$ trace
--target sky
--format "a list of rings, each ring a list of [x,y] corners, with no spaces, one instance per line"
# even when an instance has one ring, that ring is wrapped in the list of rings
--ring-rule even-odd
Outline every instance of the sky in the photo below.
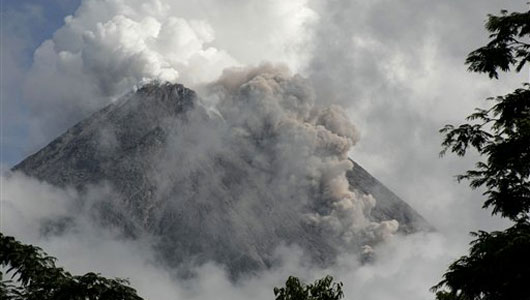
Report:
[[[72,13],[79,4],[79,1],[51,1],[49,5],[43,5],[37,1],[2,1],[2,43],[1,47],[2,69],[1,75],[2,103],[2,159],[2,165],[8,168],[31,152],[27,147],[28,143],[27,139],[28,129],[27,120],[29,116],[26,105],[21,100],[23,96],[22,86],[25,75],[33,62],[33,54],[36,48],[64,23],[64,17]]]
[[[183,1],[54,0],[50,1],[2,0],[1,85],[2,113],[1,164],[4,171],[42,147],[69,127],[142,82],[154,79],[176,81],[198,89],[219,76],[225,67],[258,65],[263,62],[282,63],[309,80],[321,102],[344,106],[362,137],[350,153],[351,157],[418,211],[442,233],[423,244],[415,236],[406,241],[397,240],[379,251],[391,253],[392,246],[403,251],[425,246],[432,253],[443,252],[415,271],[431,270],[433,274],[441,274],[445,265],[442,261],[458,255],[470,239],[466,232],[481,229],[490,230],[505,227],[507,223],[482,208],[480,191],[472,191],[464,184],[455,183],[454,176],[472,167],[478,157],[472,153],[467,158],[439,157],[441,138],[437,130],[447,123],[461,123],[474,107],[486,105],[484,98],[508,93],[528,79],[528,69],[516,74],[501,75],[500,80],[489,80],[486,75],[468,73],[464,64],[466,54],[488,41],[484,26],[486,15],[502,10],[521,11],[529,8],[525,1],[472,0],[468,1],[388,0],[310,0],[282,1],[203,0],[190,3]],[[381,275],[385,268],[395,268],[397,274],[412,270],[382,262],[379,266],[344,276],[369,283],[351,290],[364,295],[377,293],[366,278],[383,277],[382,282],[393,281]],[[207,277],[203,283],[212,281],[230,285]],[[449,239],[455,246],[441,245]],[[402,253],[403,261],[413,259]],[[386,284],[390,290],[399,284]]]

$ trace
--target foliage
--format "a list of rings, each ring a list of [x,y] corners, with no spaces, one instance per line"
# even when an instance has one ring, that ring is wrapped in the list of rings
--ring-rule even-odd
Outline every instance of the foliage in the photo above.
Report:
[[[487,99],[495,103],[491,109],[478,109],[466,119],[476,123],[470,124],[464,124],[459,126],[447,125],[439,131],[446,135],[443,144],[442,156],[448,150],[461,156],[465,155],[468,148],[473,148],[486,158],[486,162],[477,162],[475,170],[469,170],[463,175],[458,176],[458,180],[469,179],[471,188],[486,187],[485,194],[487,198],[483,207],[493,207],[493,214],[498,213],[515,221],[527,218],[530,211],[530,86],[526,83],[523,88],[518,89],[507,95]],[[504,10],[501,16],[494,16],[490,15],[486,27],[492,34],[492,41],[486,46],[495,48],[504,47],[506,50],[495,52],[495,55],[488,52],[482,47],[470,53],[467,60],[470,65],[470,70],[480,72],[489,72],[491,76],[497,77],[496,69],[509,70],[511,65],[516,65],[518,71],[530,58],[530,47],[516,39],[524,37],[530,38],[530,11],[523,13],[513,13],[509,15]]]
[[[290,276],[286,282],[285,287],[280,288],[274,287],[275,300],[335,300],[342,299],[344,296],[342,289],[343,286],[342,282],[335,283],[330,275],[316,281],[312,284],[304,284],[296,277]]]
[[[468,179],[472,188],[483,186],[487,189],[484,193],[487,197],[483,207],[493,207],[493,214],[499,213],[514,220],[525,218],[530,211],[530,86],[526,83],[524,88],[518,89],[511,94],[488,99],[496,103],[489,109],[476,109],[476,112],[468,117],[468,121],[479,121],[479,124],[466,124],[455,127],[451,125],[447,125],[440,131],[446,134],[443,144],[442,155],[449,149],[453,152],[461,156],[465,155],[468,147],[474,147],[483,156],[487,158],[486,162],[477,162],[475,170],[469,170],[463,175],[457,176],[458,180]]]
[[[502,299],[526,299],[530,297],[528,293],[528,285],[530,277],[530,258],[529,254],[530,246],[530,223],[526,221],[521,221],[505,231],[497,231],[490,233],[482,231],[473,234],[478,238],[472,242],[469,255],[462,257],[450,265],[441,282],[432,289],[440,290],[438,299],[460,299],[464,300],[481,299],[485,300]],[[443,291],[443,286],[450,286],[450,291]]]
[[[432,288],[438,300],[467,300],[530,299],[527,286],[530,281],[530,224],[529,220],[530,204],[530,84],[524,86],[507,95],[487,99],[495,103],[490,109],[478,109],[466,119],[473,124],[464,124],[459,126],[447,125],[439,131],[445,135],[441,155],[445,154],[448,150],[460,156],[464,156],[469,148],[475,149],[485,160],[477,163],[476,168],[458,176],[458,180],[469,180],[472,188],[484,187],[486,199],[483,208],[492,207],[494,213],[509,218],[516,224],[503,231],[471,233],[477,238],[472,243],[469,254],[460,258],[450,265],[442,280]],[[466,61],[470,71],[488,73],[490,78],[498,78],[497,70],[509,71],[513,66],[518,73],[530,59],[530,45],[520,40],[530,38],[530,12],[508,14],[505,10],[498,16],[489,15],[486,29],[491,32],[491,41],[485,46],[470,53]]]
[[[498,74],[497,70],[505,71],[509,71],[513,65],[518,73],[530,59],[530,44],[522,41],[530,35],[530,11],[521,13],[515,12],[510,14],[504,9],[499,16],[492,15],[488,15],[488,20],[485,27],[490,33],[491,40],[487,45],[475,50],[468,55],[466,62],[469,66],[470,71],[482,73],[488,73],[490,78],[498,78]]]
[[[142,300],[133,288],[129,287],[127,281],[122,279],[108,279],[97,274],[91,273],[75,276],[55,265],[55,258],[48,256],[38,247],[23,244],[11,237],[0,234],[0,270],[6,270],[6,275],[10,275],[10,280],[5,280],[1,271],[0,272],[0,298],[8,300],[68,300],[111,300]]]

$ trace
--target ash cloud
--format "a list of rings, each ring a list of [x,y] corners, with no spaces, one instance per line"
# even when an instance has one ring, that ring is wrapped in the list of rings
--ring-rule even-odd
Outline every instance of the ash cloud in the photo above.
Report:
[[[307,223],[321,227],[348,243],[359,241],[359,235],[370,228],[371,241],[382,238],[397,230],[398,224],[394,219],[378,224],[369,220],[370,210],[376,205],[373,197],[350,190],[346,172],[352,168],[352,163],[348,158],[348,153],[359,139],[357,130],[339,105],[321,106],[308,82],[298,75],[291,75],[285,67],[275,67],[270,64],[255,68],[226,70],[217,82],[211,84],[209,90],[214,93],[207,96],[218,98],[216,107],[229,130],[229,136],[224,139],[238,157],[251,158],[252,169],[249,174],[262,171],[266,176],[264,181],[258,185],[272,191],[277,191],[275,197],[305,204],[314,211],[306,214],[305,218]]]
[[[188,276],[195,266],[211,261],[224,265],[234,278],[246,273],[260,271],[276,265],[273,253],[280,244],[299,246],[317,264],[323,266],[332,265],[340,253],[358,253],[361,248],[369,249],[391,237],[400,226],[396,220],[376,220],[370,216],[377,200],[351,188],[345,173],[353,169],[348,153],[358,140],[358,131],[339,105],[324,105],[317,99],[309,82],[299,75],[292,75],[287,67],[266,64],[256,67],[226,69],[218,80],[203,88],[203,100],[182,87],[166,83],[149,83],[132,92],[80,124],[32,158],[15,168],[55,185],[81,187],[91,184],[109,185],[109,189],[98,189],[99,193],[91,193],[92,188],[73,204],[82,205],[89,200],[91,216],[104,225],[121,229],[124,235],[135,237],[146,233],[159,240],[154,245],[164,262],[173,267],[183,276]],[[55,157],[54,162],[47,163],[49,155]],[[83,163],[79,168],[79,157]]]
[[[203,89],[200,98],[194,100],[193,108],[175,116],[158,114],[155,120],[145,120],[146,124],[156,122],[164,134],[162,148],[124,164],[141,168],[140,182],[144,191],[134,192],[139,187],[127,185],[117,188],[123,192],[121,199],[135,199],[138,203],[126,204],[134,220],[148,231],[162,237],[161,254],[175,266],[192,261],[200,264],[209,260],[227,264],[233,276],[274,266],[273,250],[282,243],[299,246],[320,265],[330,265],[341,252],[359,252],[362,246],[373,246],[389,238],[397,231],[399,224],[394,220],[374,221],[370,214],[378,199],[351,189],[346,174],[353,166],[347,154],[358,140],[358,132],[338,105],[325,106],[320,104],[307,80],[298,75],[292,75],[285,66],[265,65],[257,67],[226,70],[220,78]],[[150,84],[142,87],[140,96],[168,98],[174,87],[169,84]],[[132,94],[119,101],[134,101],[140,95]],[[217,240],[218,248],[211,248],[212,239]],[[146,98],[139,98],[142,103],[155,103]],[[179,243],[182,237],[189,239],[187,243]],[[109,125],[104,125],[103,132],[109,132]],[[142,136],[149,130],[142,127]],[[127,115],[127,111],[120,110],[120,114]],[[148,117],[152,111],[146,107]],[[194,258],[186,261],[185,256]]]

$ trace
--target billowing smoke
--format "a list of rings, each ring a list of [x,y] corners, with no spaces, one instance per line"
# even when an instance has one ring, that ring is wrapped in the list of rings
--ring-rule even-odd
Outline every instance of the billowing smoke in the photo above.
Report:
[[[375,204],[373,197],[350,190],[346,172],[352,168],[352,163],[348,158],[348,153],[359,138],[358,132],[341,107],[335,105],[327,106],[316,105],[326,101],[316,101],[314,91],[303,78],[298,75],[292,76],[286,68],[265,65],[257,68],[226,70],[218,81],[212,84],[210,89],[218,99],[217,108],[230,130],[230,138],[226,141],[240,157],[252,157],[252,168],[269,175],[262,184],[278,194],[274,196],[283,199],[289,199],[305,204],[313,210],[305,215],[306,222],[320,227],[349,243],[369,228],[372,239],[380,239],[397,230],[397,221],[391,221],[380,224],[372,223],[368,217]]]
[[[176,96],[178,87],[171,84],[146,84],[134,93],[130,93],[95,119],[81,127],[85,140],[76,140],[84,145],[86,139],[98,141],[98,146],[82,156],[93,157],[92,151],[99,152],[91,163],[101,166],[102,171],[95,177],[89,172],[85,181],[110,181],[119,195],[106,201],[116,203],[121,220],[134,220],[133,224],[161,238],[160,249],[165,260],[177,266],[204,263],[210,260],[226,264],[234,275],[265,268],[275,264],[272,254],[277,247],[286,244],[299,246],[321,265],[333,264],[337,255],[344,252],[357,253],[387,239],[397,231],[399,224],[394,220],[376,220],[369,215],[378,200],[359,191],[351,190],[346,174],[353,166],[348,154],[358,139],[358,132],[340,106],[320,104],[307,80],[288,71],[287,67],[265,64],[257,67],[227,69],[218,80],[204,87],[198,98],[184,100]],[[61,184],[63,176],[50,175],[41,178]],[[134,156],[125,149],[139,143],[143,144]],[[59,167],[75,170],[75,160]],[[109,168],[104,157],[118,158]],[[74,179],[69,184],[79,185],[85,182]],[[177,113],[170,113],[178,107],[186,107]],[[189,240],[185,243],[179,242],[184,236]],[[219,247],[211,248],[212,239]]]
[[[313,261],[322,266],[333,264],[340,253],[355,253],[371,251],[372,247],[392,236],[398,229],[398,221],[374,219],[370,216],[377,199],[351,188],[346,174],[353,166],[348,154],[359,138],[357,130],[339,105],[323,105],[327,101],[317,99],[309,82],[299,75],[292,75],[286,66],[264,64],[258,67],[233,68],[225,70],[218,80],[204,86],[196,99],[190,91],[169,83],[147,83],[81,123],[54,144],[55,155],[45,150],[16,168],[47,182],[73,188],[83,187],[84,191],[70,202],[79,205],[88,205],[90,213],[100,223],[121,229],[124,235],[135,237],[147,234],[157,241],[154,245],[164,262],[176,269],[178,274],[188,276],[196,266],[212,261],[225,265],[233,277],[277,265],[273,252],[283,244],[300,247]],[[36,162],[42,157],[56,157],[51,164]],[[95,193],[93,188],[86,189],[87,184],[104,186]],[[61,219],[75,218],[66,213]]]
[[[36,49],[32,66],[25,84],[26,97],[36,115],[35,127],[49,138],[57,134],[88,113],[92,112],[128,91],[137,84],[154,80],[184,83],[192,87],[198,84],[215,80],[226,67],[259,63],[265,60],[280,60],[297,69],[309,51],[302,45],[310,39],[305,27],[316,19],[315,13],[306,6],[306,0],[288,1],[240,1],[222,2],[203,0],[195,2],[150,0],[117,1],[85,0],[73,15],[65,18],[65,23],[55,34]],[[59,121],[53,115],[57,108],[65,112],[65,117]],[[265,55],[261,49],[268,49]]]

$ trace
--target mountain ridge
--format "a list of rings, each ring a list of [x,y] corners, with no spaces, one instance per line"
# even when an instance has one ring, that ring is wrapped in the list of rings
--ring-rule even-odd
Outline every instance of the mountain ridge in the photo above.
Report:
[[[339,250],[336,238],[319,229],[300,221],[299,211],[306,209],[300,203],[276,199],[274,192],[262,187],[262,179],[249,172],[257,172],[251,158],[219,155],[196,164],[185,159],[191,153],[202,159],[201,152],[209,149],[181,149],[180,143],[191,141],[188,145],[195,145],[194,135],[186,135],[192,124],[201,124],[199,131],[218,126],[220,121],[199,104],[197,93],[179,84],[148,84],[127,95],[78,123],[43,148],[13,167],[11,171],[21,171],[27,175],[60,187],[71,186],[82,191],[87,185],[102,182],[110,182],[117,198],[106,203],[102,213],[111,224],[115,218],[131,224],[116,224],[127,228],[134,235],[135,228],[141,228],[160,238],[160,243],[156,246],[164,260],[175,266],[212,261],[226,265],[232,275],[270,267],[273,263],[273,251],[280,243],[296,244],[309,253],[314,260],[323,265],[332,263]],[[371,213],[374,221],[397,219],[404,234],[433,229],[418,213],[351,159],[354,167],[346,173],[350,188],[375,197],[377,202]],[[260,200],[256,202],[240,201],[247,198]],[[250,191],[256,192],[257,196],[244,196]],[[227,232],[236,233],[231,237],[227,236]]]

